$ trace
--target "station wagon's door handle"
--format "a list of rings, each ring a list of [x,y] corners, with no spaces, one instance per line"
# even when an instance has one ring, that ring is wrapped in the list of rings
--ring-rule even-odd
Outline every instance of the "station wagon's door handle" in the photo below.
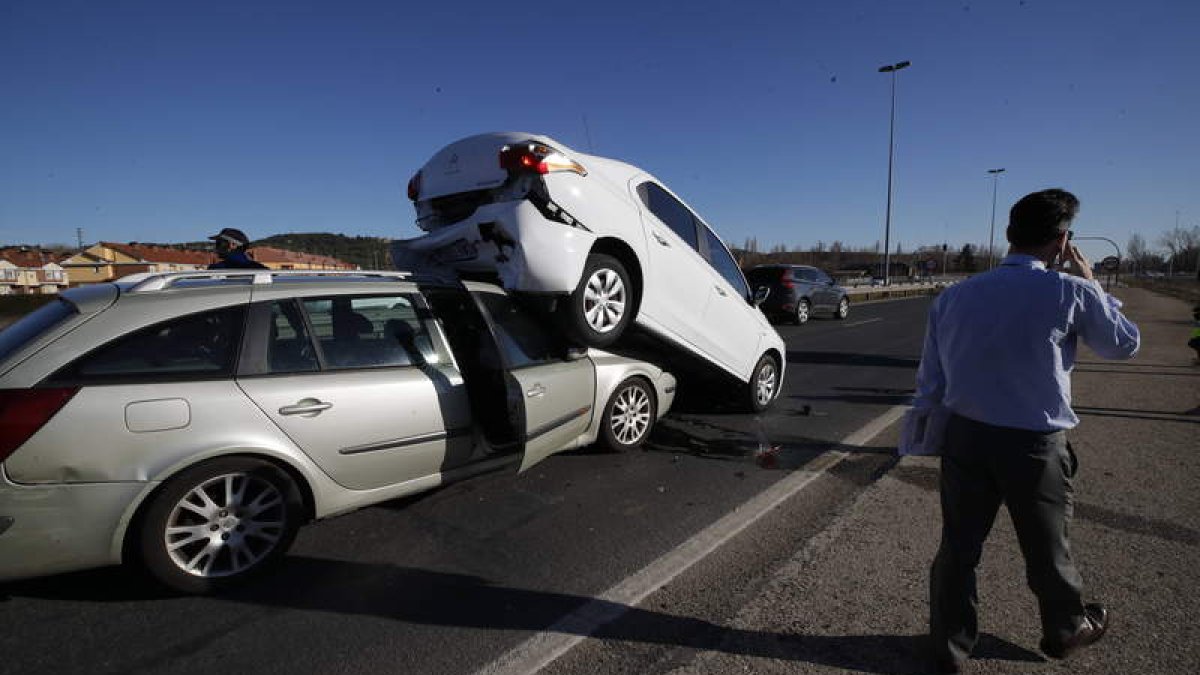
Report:
[[[727,296],[727,294],[725,290],[719,286],[714,286],[715,290],[722,296]]]
[[[278,413],[281,415],[293,415],[316,414],[333,407],[332,403],[312,399],[308,399],[296,404],[279,408]],[[311,403],[305,401],[316,401]]]
[[[546,393],[546,389],[542,384],[538,383],[526,391],[526,396],[529,398],[539,397],[544,395]]]
[[[670,243],[657,232],[656,231],[652,231],[653,236],[660,245],[668,247],[670,246]]]

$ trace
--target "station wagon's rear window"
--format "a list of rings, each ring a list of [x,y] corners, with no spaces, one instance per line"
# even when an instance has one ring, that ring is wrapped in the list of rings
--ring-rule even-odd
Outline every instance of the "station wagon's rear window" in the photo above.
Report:
[[[184,316],[148,327],[116,339],[84,356],[62,369],[51,378],[55,382],[103,383],[133,380],[140,381],[164,379],[232,377],[243,328],[245,312],[244,307],[232,307]]]
[[[37,337],[78,312],[70,302],[59,299],[42,306],[0,332],[0,363]]]

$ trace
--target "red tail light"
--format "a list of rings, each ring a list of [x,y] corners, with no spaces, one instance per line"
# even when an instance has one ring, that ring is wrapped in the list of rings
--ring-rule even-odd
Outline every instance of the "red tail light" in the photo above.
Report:
[[[545,174],[558,171],[568,171],[576,173],[582,176],[586,176],[587,172],[582,165],[568,158],[558,151],[541,143],[530,142],[506,146],[502,148],[499,154],[499,164],[502,169],[513,172]]]
[[[781,285],[786,288],[791,289],[795,288],[794,278],[790,270],[786,270],[783,274],[781,278]]]
[[[407,187],[407,195],[410,200],[415,202],[419,197],[422,179],[421,181],[422,174],[419,170],[410,180]]]
[[[6,459],[54,416],[78,391],[78,387],[61,388],[21,389],[0,390],[0,463]]]

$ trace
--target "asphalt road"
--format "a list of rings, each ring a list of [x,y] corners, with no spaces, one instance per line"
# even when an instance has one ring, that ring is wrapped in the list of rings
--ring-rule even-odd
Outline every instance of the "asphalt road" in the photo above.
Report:
[[[847,320],[817,319],[802,327],[778,327],[788,346],[786,388],[776,406],[762,417],[711,411],[706,393],[691,392],[659,427],[644,452],[611,454],[586,449],[557,456],[521,476],[492,474],[415,498],[380,505],[304,528],[281,570],[257,584],[217,598],[172,597],[117,568],[0,585],[0,673],[68,672],[359,672],[470,673],[487,667],[540,630],[555,623],[799,469],[911,395],[929,299],[923,298],[855,306]],[[832,518],[894,462],[888,447],[855,447],[855,455],[812,483],[802,500],[790,500],[781,514],[750,530],[763,544],[742,546],[715,579],[698,572],[656,593],[652,601],[688,609],[685,616],[728,616],[800,540],[819,534]],[[679,620],[640,605],[615,625],[632,643],[702,647],[712,638],[710,621]],[[586,667],[590,672],[647,671],[634,653],[609,666]],[[547,669],[570,668],[574,653]],[[713,557],[735,554],[719,548]]]

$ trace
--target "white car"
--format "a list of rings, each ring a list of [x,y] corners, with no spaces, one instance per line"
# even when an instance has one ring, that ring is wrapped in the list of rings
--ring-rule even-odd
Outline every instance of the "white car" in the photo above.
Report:
[[[412,178],[407,190],[416,207],[418,226],[428,234],[394,243],[393,256],[397,267],[449,266],[460,273],[494,274],[508,291],[546,298],[572,336],[589,347],[609,347],[634,322],[649,332],[687,350],[744,383],[744,406],[761,412],[779,395],[784,369],[784,343],[757,307],[765,297],[756,297],[728,249],[708,225],[657,179],[633,165],[576,151],[548,137],[518,132],[497,132],[468,137],[440,149]]]

